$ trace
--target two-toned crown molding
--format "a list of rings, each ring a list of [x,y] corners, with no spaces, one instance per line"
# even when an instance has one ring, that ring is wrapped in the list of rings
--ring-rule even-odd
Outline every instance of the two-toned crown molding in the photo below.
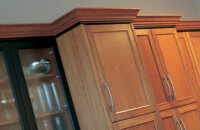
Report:
[[[135,18],[137,19],[134,19],[134,26],[137,27],[161,27],[176,26],[180,20],[180,19],[182,15],[139,15]]]
[[[178,31],[182,31],[193,30],[200,30],[200,20],[181,20],[177,25],[177,27],[176,27]]]
[[[55,36],[65,30],[80,22],[87,22],[87,21],[91,22],[104,21],[102,22],[109,21],[133,21],[136,17],[140,9],[128,8],[130,9],[124,8],[76,8],[71,11],[58,19],[51,23],[47,23],[29,24],[0,24],[0,38],[7,38],[26,37],[47,36]]]

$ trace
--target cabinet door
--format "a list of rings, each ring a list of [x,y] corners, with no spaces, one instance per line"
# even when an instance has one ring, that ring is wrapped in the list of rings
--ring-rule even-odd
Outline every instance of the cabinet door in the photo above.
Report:
[[[132,26],[129,24],[118,24],[114,25],[91,25],[85,26],[88,34],[89,40],[92,50],[97,70],[100,78],[101,85],[105,92],[105,96],[108,103],[109,108],[112,119],[112,121],[116,121],[136,116],[155,111],[154,105],[147,80],[141,62],[135,42],[135,38],[132,30]]]
[[[23,70],[24,75],[26,82],[33,109],[36,119],[38,127],[39,130],[52,130],[56,129],[63,130],[67,129],[68,130],[72,130],[73,128],[71,120],[69,113],[69,107],[66,101],[62,86],[56,67],[53,54],[51,48],[35,48],[33,49],[21,49],[18,51],[19,53],[21,63]]]
[[[183,107],[177,108],[178,110],[179,115],[180,113],[180,120],[179,118],[182,127],[183,129],[192,130],[199,130],[200,128],[200,119],[198,111],[197,106],[196,104],[189,104],[191,105],[187,105]]]
[[[3,130],[20,130],[22,129],[20,123],[19,117],[16,105],[15,103],[16,103],[15,99],[13,95],[12,89],[10,83],[9,77],[7,71],[3,56],[2,51],[0,51],[0,86],[0,129]]]
[[[153,52],[155,49],[155,47],[150,45],[154,43],[153,38],[151,34],[150,30],[146,29],[137,29],[135,30],[137,39],[137,44],[139,51],[140,54],[148,76],[153,93],[157,103],[158,107],[159,110],[163,110],[167,109],[171,107],[170,103],[169,92],[166,83],[162,77],[163,74],[164,76],[162,69],[160,72],[158,68],[158,67],[162,68],[159,61],[155,62],[155,57],[158,57],[158,55],[154,55]]]
[[[191,49],[192,43],[188,34],[188,32],[180,32],[178,33],[179,43],[180,51],[183,58],[184,63],[186,67],[186,70],[190,79],[191,83],[193,87],[193,89],[195,93],[195,95],[198,101],[198,105],[200,109],[200,83],[198,78],[198,74],[195,62],[194,63],[194,59]]]
[[[178,121],[177,118],[176,114],[175,109],[169,109],[171,110],[167,110],[160,112],[160,116],[162,121],[163,129],[166,130],[178,130],[176,129],[180,127],[176,125],[178,125],[177,122]]]
[[[200,50],[199,52],[200,46],[200,31],[196,32],[189,32],[190,37],[191,41],[191,48],[193,55],[197,68],[199,77],[200,77]]]
[[[195,100],[193,92],[192,93],[191,83],[186,72],[182,57],[181,58],[180,51],[178,45],[178,39],[176,35],[176,30],[172,28],[168,28],[170,29],[152,29],[152,34],[155,42],[156,48],[159,54],[159,58],[161,62],[163,69],[164,67],[166,77],[167,77],[169,83],[172,91],[172,97],[175,106],[178,106],[192,102],[196,101]]]
[[[161,128],[158,120],[157,119],[156,113],[150,113],[152,114],[148,114],[143,116],[138,117],[125,120],[114,123],[114,126],[115,130],[160,130]]]

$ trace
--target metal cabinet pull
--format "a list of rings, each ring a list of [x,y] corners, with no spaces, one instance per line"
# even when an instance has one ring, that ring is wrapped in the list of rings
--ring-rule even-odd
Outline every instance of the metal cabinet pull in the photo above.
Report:
[[[184,130],[186,130],[186,127],[182,119],[180,119],[181,122],[183,126]]]
[[[169,75],[167,76],[171,84],[173,92],[173,97],[176,99],[175,91],[173,83]]]
[[[180,130],[182,130],[181,124],[180,123],[178,119],[177,122],[180,128]]]
[[[164,74],[163,79],[166,81],[168,89],[171,100],[172,98],[171,90],[167,79]]]
[[[105,82],[104,84],[106,88],[108,91],[110,97],[111,103],[111,109],[114,113],[115,110],[113,100],[112,95],[109,88],[108,84]]]

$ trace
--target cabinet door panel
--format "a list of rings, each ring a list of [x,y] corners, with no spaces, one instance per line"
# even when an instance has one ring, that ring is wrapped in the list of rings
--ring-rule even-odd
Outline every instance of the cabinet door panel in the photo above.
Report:
[[[198,101],[199,109],[200,107],[200,82],[199,82],[197,70],[195,62],[194,57],[191,50],[192,45],[190,44],[192,44],[189,36],[187,32],[180,32],[178,33],[179,41],[180,41],[179,44],[181,54],[183,58],[184,63],[187,69],[186,70],[191,81],[191,83],[193,87],[193,89],[195,93],[195,95]]]
[[[159,72],[158,68],[158,64],[159,62],[156,63],[155,58],[156,55],[153,54],[153,46],[150,44],[154,42],[152,38],[152,36],[150,30],[144,29],[138,29],[136,30],[135,30],[138,42],[138,49],[145,67],[146,73],[147,71],[148,78],[150,82],[151,87],[157,103],[158,105],[158,109],[161,110],[168,109],[170,106],[168,100],[169,102],[167,91],[161,78],[161,75],[162,71]]]
[[[92,26],[94,25],[87,26],[87,30],[92,48],[93,53],[95,57],[95,60],[100,77],[101,82],[104,89],[104,83],[106,82],[110,90],[110,93],[112,96],[114,107],[112,107],[111,111],[110,109],[113,121],[119,120],[153,111],[151,96],[148,89],[147,90],[148,83],[146,83],[145,76],[138,54],[137,50],[135,46],[135,40],[133,36],[133,33],[129,24],[122,25],[104,25]]]
[[[138,125],[136,126],[123,129],[121,130],[146,130],[151,129],[152,130],[156,130],[156,128],[153,121],[149,122],[148,122],[144,124]]]
[[[192,84],[194,88],[198,88],[199,87],[196,76],[195,75],[195,68],[193,66],[193,60],[192,62],[193,57],[191,57],[190,48],[188,45],[189,44],[187,40],[186,35],[185,36],[182,32],[180,35],[180,33],[178,34],[179,38],[179,42],[180,52],[183,58],[184,63],[187,69],[186,69]]]
[[[173,118],[169,117],[162,119],[163,126],[164,130],[176,130],[175,124],[174,123]]]
[[[184,125],[186,129],[189,130],[199,130],[200,128],[200,119],[198,111],[197,106],[196,104],[191,104],[183,107],[178,108],[179,114],[180,112],[180,118],[181,116],[180,121],[183,128],[184,128]],[[181,120],[182,118],[182,122]]]
[[[179,50],[178,46],[177,45],[178,41],[177,40],[175,29],[152,29],[152,33],[157,47],[160,51],[160,58],[162,61],[163,67],[165,67],[166,71],[166,75],[169,75],[168,80],[169,83],[171,83],[171,89],[173,94],[174,104],[177,105],[182,105],[186,103],[185,101],[194,99],[193,98],[193,95],[190,82],[187,76]]]
[[[198,68],[199,73],[200,75],[200,50],[199,52],[200,48],[200,32],[190,32],[189,35],[190,33],[191,43],[192,45],[191,46],[195,60]]]
[[[156,120],[157,116],[156,118],[156,113],[150,113],[152,114],[148,114],[140,117],[132,118],[127,120],[121,121],[114,123],[114,128],[117,130],[157,130],[161,129],[160,125],[157,119]]]
[[[169,109],[171,110],[168,110],[160,112],[161,120],[162,118],[163,129],[166,130],[177,130],[177,125],[176,127],[177,123],[177,121],[176,123],[177,119],[176,114],[174,109]]]

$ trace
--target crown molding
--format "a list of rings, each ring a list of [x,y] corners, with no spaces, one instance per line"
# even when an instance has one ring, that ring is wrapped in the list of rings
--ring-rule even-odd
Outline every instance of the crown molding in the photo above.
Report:
[[[177,25],[177,27],[176,27],[178,31],[182,31],[193,30],[200,30],[200,20],[181,20]]]
[[[80,22],[86,22],[86,21],[90,22],[103,21],[101,22],[112,21],[133,21],[136,17],[140,9],[128,8],[130,9],[124,8],[76,8],[74,9],[58,19],[51,23],[38,23],[30,24],[0,24],[0,38],[7,38],[26,37],[47,36],[55,36],[63,31]]]
[[[135,27],[160,27],[160,26],[164,27],[167,26],[165,27],[170,26],[176,26],[180,20],[180,19],[182,15],[139,15],[135,18],[137,19],[134,19],[134,23],[133,23]]]
[[[40,23],[36,24],[0,24],[0,38],[9,38],[24,37],[28,37],[45,36],[51,36],[52,34],[50,30],[51,26],[47,23],[46,24],[44,23]]]

